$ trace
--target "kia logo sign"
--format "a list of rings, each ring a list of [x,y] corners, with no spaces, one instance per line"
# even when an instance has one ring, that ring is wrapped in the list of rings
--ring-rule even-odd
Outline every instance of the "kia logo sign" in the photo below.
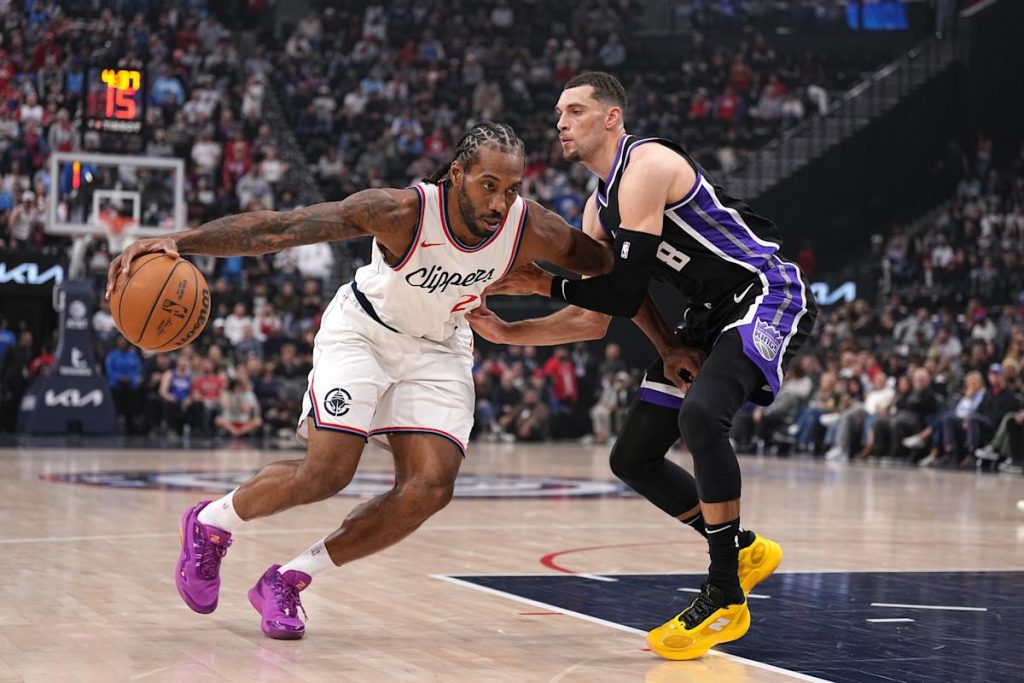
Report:
[[[817,303],[822,306],[829,306],[840,302],[849,303],[857,299],[857,287],[855,282],[851,281],[847,281],[834,288],[830,288],[829,284],[825,282],[816,282],[811,284],[811,288]]]
[[[60,285],[64,278],[64,271],[62,265],[55,265],[41,270],[39,264],[32,262],[21,263],[16,265],[0,262],[0,284],[11,284],[36,286],[49,284]]]
[[[82,408],[90,405],[97,406],[103,404],[103,391],[98,389],[89,392],[83,395],[76,389],[68,389],[58,393],[51,390],[46,391],[44,397],[44,402],[47,407],[53,407],[60,406],[70,408]]]

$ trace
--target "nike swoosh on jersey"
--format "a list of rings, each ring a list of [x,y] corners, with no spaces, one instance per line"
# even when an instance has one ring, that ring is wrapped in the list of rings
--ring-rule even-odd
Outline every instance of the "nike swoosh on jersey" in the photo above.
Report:
[[[423,248],[437,246],[443,245],[444,243],[443,242],[433,243],[429,243],[425,241],[423,241],[420,246]]]
[[[734,302],[738,303],[745,297],[747,293],[753,285],[751,282],[748,287],[738,294],[733,295]]]

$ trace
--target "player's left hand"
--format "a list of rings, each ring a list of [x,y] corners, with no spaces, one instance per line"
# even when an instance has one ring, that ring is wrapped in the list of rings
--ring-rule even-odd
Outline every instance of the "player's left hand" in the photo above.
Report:
[[[484,292],[488,295],[522,295],[537,294],[545,297],[550,294],[552,275],[531,262],[517,267],[506,275],[489,286]]]
[[[672,382],[681,390],[685,392],[698,375],[700,369],[707,357],[704,351],[696,347],[685,345],[669,348],[662,356],[665,378]]]
[[[486,307],[486,298],[484,298],[479,306],[466,314],[465,318],[475,332],[488,341],[501,344],[508,343],[505,334],[509,324]]]

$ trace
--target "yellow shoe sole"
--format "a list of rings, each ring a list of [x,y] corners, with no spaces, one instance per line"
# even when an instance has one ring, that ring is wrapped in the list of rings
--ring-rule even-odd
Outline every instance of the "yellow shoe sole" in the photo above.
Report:
[[[739,552],[738,561],[738,576],[744,595],[748,595],[756,585],[770,577],[779,566],[783,558],[783,553],[780,544],[758,534],[753,543]]]
[[[750,614],[746,602],[742,604],[730,606],[719,610],[691,631],[684,626],[677,616],[665,624],[650,631],[647,636],[646,641],[651,650],[662,658],[675,661],[696,659],[706,654],[708,650],[716,645],[737,640],[747,633],[750,625]]]

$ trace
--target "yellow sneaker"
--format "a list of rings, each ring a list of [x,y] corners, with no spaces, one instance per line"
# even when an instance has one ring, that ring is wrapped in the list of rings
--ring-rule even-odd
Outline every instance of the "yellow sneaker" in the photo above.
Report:
[[[693,600],[688,608],[665,624],[650,631],[646,639],[650,648],[661,657],[672,660],[687,660],[699,658],[715,645],[736,640],[746,633],[750,624],[750,614],[746,602],[725,606],[725,598],[719,589],[705,582],[700,592]]]
[[[772,575],[782,561],[783,553],[779,544],[761,535],[756,535],[753,543],[739,551],[738,560],[738,576],[744,595],[748,595],[755,586]]]

